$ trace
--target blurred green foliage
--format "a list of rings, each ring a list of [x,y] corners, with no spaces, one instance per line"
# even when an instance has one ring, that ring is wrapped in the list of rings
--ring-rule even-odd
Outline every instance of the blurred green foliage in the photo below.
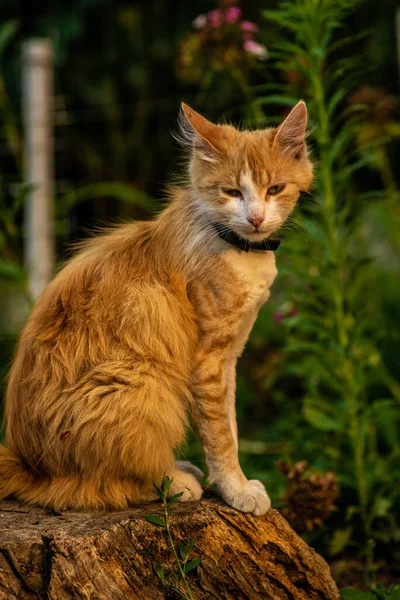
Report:
[[[307,459],[311,471],[333,471],[338,479],[342,496],[331,519],[305,537],[330,561],[339,582],[352,583],[351,570],[358,584],[375,588],[360,597],[397,598],[398,588],[386,592],[374,583],[381,580],[386,586],[400,580],[400,383],[399,326],[400,318],[400,214],[399,175],[395,170],[399,136],[398,87],[394,26],[395,1],[331,0],[254,0],[242,6],[244,17],[258,24],[257,40],[268,48],[268,61],[241,60],[237,28],[231,41],[228,27],[218,39],[218,61],[213,60],[212,49],[200,56],[195,82],[182,75],[182,52],[190,39],[191,60],[196,62],[196,35],[204,35],[190,25],[195,17],[215,8],[214,1],[177,4],[171,0],[133,3],[77,0],[67,5],[43,3],[34,11],[6,0],[0,8],[0,150],[2,157],[0,172],[0,372],[5,376],[15,339],[30,309],[23,266],[23,207],[29,189],[23,185],[20,67],[20,43],[32,35],[50,36],[56,49],[55,148],[56,180],[54,206],[59,261],[64,260],[66,244],[85,234],[83,230],[121,218],[146,218],[161,205],[154,200],[171,171],[177,171],[179,155],[169,135],[182,98],[215,119],[223,117],[257,126],[275,125],[300,97],[306,100],[310,115],[310,148],[317,167],[313,195],[304,197],[282,233],[283,242],[277,256],[279,275],[268,304],[262,309],[239,367],[237,390],[241,461],[247,476],[262,478],[279,508],[287,481],[274,463],[279,459],[293,463]],[[189,455],[201,464],[202,458],[197,440],[189,441]],[[225,42],[228,49],[234,44],[239,72],[231,70],[231,52],[223,52]],[[355,591],[343,591],[342,598],[356,598]],[[221,1],[223,11],[234,3]]]
[[[399,386],[384,363],[381,350],[382,333],[375,317],[382,313],[381,297],[369,294],[375,278],[373,248],[364,236],[360,206],[372,202],[370,190],[366,196],[357,192],[355,180],[363,167],[374,165],[377,153],[387,142],[387,137],[374,136],[363,142],[361,158],[354,144],[356,135],[368,115],[368,106],[349,104],[345,101],[359,81],[363,68],[362,58],[352,52],[343,56],[343,50],[352,46],[358,36],[341,34],[335,41],[335,31],[342,28],[345,15],[357,5],[351,0],[341,0],[336,2],[287,0],[281,3],[278,10],[266,11],[263,15],[280,27],[280,35],[274,46],[275,67],[292,76],[282,101],[300,94],[307,100],[313,131],[314,150],[319,162],[313,202],[303,214],[302,224],[308,238],[293,237],[286,246],[288,266],[284,270],[294,309],[284,321],[287,329],[284,351],[287,357],[287,372],[298,379],[303,388],[303,416],[308,425],[319,433],[319,440],[315,440],[314,450],[325,463],[338,474],[346,504],[345,522],[340,545],[337,531],[331,553],[338,553],[348,545],[359,544],[360,552],[366,552],[367,566],[373,577],[374,563],[374,547],[386,531],[387,540],[396,540],[400,533],[398,517],[400,465],[398,430],[400,415]],[[392,200],[387,190],[381,202],[392,212],[393,222],[399,217],[399,195]]]
[[[400,586],[397,585],[393,586],[386,590],[384,587],[378,584],[375,588],[368,592],[364,592],[353,589],[342,589],[340,596],[341,600],[400,600]]]

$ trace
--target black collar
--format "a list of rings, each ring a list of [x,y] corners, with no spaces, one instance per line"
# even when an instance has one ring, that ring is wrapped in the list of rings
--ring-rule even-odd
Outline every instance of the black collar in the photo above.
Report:
[[[243,239],[232,230],[217,222],[212,223],[212,224],[218,235],[223,241],[227,242],[236,247],[247,252],[254,250],[263,251],[274,251],[280,246],[280,240],[267,238],[258,242],[253,242]]]

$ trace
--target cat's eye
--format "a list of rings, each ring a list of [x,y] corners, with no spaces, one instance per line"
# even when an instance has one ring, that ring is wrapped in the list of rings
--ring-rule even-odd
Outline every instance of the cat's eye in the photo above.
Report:
[[[240,190],[236,189],[224,189],[223,192],[228,195],[233,197],[240,198],[242,197],[242,194]]]
[[[274,185],[269,188],[268,187],[267,194],[270,195],[275,195],[279,193],[285,188],[286,184],[277,184],[279,185]]]

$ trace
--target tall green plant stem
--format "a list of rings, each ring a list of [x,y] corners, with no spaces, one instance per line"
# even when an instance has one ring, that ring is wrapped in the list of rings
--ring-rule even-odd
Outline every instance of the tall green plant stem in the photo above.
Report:
[[[173,552],[181,577],[186,589],[187,596],[182,594],[179,589],[175,589],[182,597],[187,598],[194,600],[191,590],[187,581],[186,575],[182,566],[181,562],[178,556],[174,542],[172,538],[169,522],[169,516],[168,501],[165,494],[163,498],[163,503],[165,519],[165,528],[170,546]]]
[[[350,433],[361,514],[366,519],[367,506],[368,502],[364,460],[364,448],[358,406],[358,400],[354,382],[354,365],[349,353],[349,341],[345,324],[345,300],[341,280],[341,273],[343,267],[336,222],[337,199],[334,186],[334,180],[330,150],[333,141],[331,135],[327,104],[323,81],[322,60],[314,62],[314,72],[311,77],[311,83],[314,90],[315,105],[319,126],[316,136],[320,151],[321,164],[320,175],[320,183],[323,202],[322,209],[327,229],[329,244],[329,252],[332,271],[332,290],[336,325],[337,339],[343,359],[342,370],[343,386],[345,391],[350,413]],[[309,48],[311,56],[313,48]]]

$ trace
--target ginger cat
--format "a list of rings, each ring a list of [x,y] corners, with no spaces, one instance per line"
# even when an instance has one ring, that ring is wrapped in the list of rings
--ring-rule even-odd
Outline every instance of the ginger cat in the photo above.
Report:
[[[128,224],[86,242],[83,248],[57,275],[38,300],[19,341],[9,381],[6,402],[6,446],[0,446],[0,498],[12,494],[25,501],[58,509],[119,509],[154,498],[152,482],[159,483],[165,473],[173,479],[170,494],[183,491],[182,501],[197,500],[202,496],[201,471],[189,463],[175,461],[174,451],[184,440],[187,416],[190,411],[204,449],[211,482],[215,482],[226,503],[239,510],[261,516],[270,508],[270,500],[261,481],[248,481],[239,466],[235,400],[235,368],[259,309],[269,296],[269,289],[277,273],[271,236],[291,213],[301,190],[308,190],[313,174],[305,143],[307,114],[304,102],[299,102],[278,129],[240,131],[229,125],[214,125],[183,103],[181,114],[181,140],[191,148],[187,186],[172,190],[170,204],[155,220]]]

